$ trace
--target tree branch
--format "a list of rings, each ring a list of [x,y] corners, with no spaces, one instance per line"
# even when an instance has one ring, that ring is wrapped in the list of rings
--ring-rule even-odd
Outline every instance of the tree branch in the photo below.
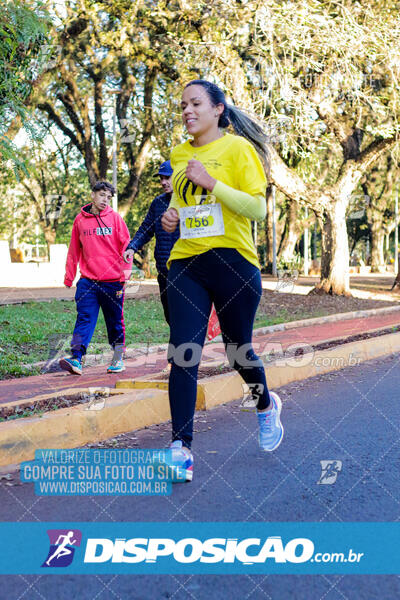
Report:
[[[305,204],[319,215],[323,213],[327,201],[332,202],[332,197],[327,190],[323,194],[320,189],[305,182],[294,170],[289,168],[281,158],[276,150],[272,145],[268,145],[269,161],[269,173],[272,183],[284,194],[291,200]]]
[[[99,142],[99,148],[98,152],[100,177],[105,179],[108,167],[108,157],[106,139],[105,131],[102,114],[103,101],[102,88],[103,82],[100,80],[96,80],[94,87],[94,96],[95,118],[95,130],[97,134]]]
[[[57,97],[63,104],[69,117],[77,132],[77,137],[79,140],[80,144],[82,144],[84,136],[84,130],[77,114],[74,109],[73,101],[65,94],[59,93]]]
[[[43,102],[45,103],[40,103],[36,106],[44,112],[46,112],[50,120],[68,137],[77,148],[82,153],[82,146],[74,132],[68,127],[64,123],[59,115],[55,111],[49,102]]]
[[[40,203],[36,197],[32,190],[32,186],[28,186],[25,182],[26,181],[21,182],[23,186],[27,191],[31,198],[34,204],[40,221],[44,223],[44,216],[40,206]]]
[[[355,159],[345,160],[342,165],[336,182],[332,189],[335,196],[340,197],[344,199],[349,197],[371,165],[375,163],[387,150],[394,146],[398,138],[394,136],[390,138],[378,138],[371,142]]]
[[[130,204],[137,193],[138,189],[138,181],[146,165],[148,154],[151,144],[151,136],[154,130],[153,109],[152,110],[154,86],[158,70],[155,66],[147,67],[144,88],[144,124],[142,132],[142,137],[135,157],[132,150],[127,148],[130,144],[126,144],[124,149],[125,155],[129,168],[129,177],[126,185],[120,196],[122,206]]]
[[[348,138],[352,132],[352,128],[347,125],[343,120],[338,118],[337,114],[333,108],[331,104],[326,101],[319,104],[316,104],[315,108],[318,114],[318,115],[325,124],[327,126],[328,130],[332,132],[338,140],[344,149],[344,147]]]

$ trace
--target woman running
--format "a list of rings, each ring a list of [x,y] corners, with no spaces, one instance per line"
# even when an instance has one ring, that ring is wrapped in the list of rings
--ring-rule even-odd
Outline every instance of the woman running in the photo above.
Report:
[[[191,447],[197,390],[197,376],[212,303],[216,309],[229,362],[251,388],[256,399],[260,447],[266,451],[274,451],[282,441],[283,429],[280,420],[281,402],[277,394],[268,391],[263,364],[252,348],[253,323],[262,292],[259,262],[251,233],[251,221],[266,218],[266,177],[263,165],[267,159],[265,143],[266,137],[259,125],[238,109],[227,104],[224,94],[216,84],[203,80],[193,80],[184,88],[181,105],[183,122],[191,138],[173,149],[171,155],[173,174],[173,196],[169,208],[161,218],[165,231],[172,232],[180,225],[180,237],[173,247],[168,264],[168,301],[170,308],[171,331],[169,355],[173,362],[169,382],[169,396],[172,421],[172,468],[179,473],[179,480],[191,480],[193,476],[193,459]],[[230,125],[237,135],[228,134],[222,131]]]

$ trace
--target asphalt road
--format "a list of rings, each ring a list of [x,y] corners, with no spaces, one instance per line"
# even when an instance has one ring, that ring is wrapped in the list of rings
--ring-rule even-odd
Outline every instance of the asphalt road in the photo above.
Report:
[[[282,419],[285,429],[285,437],[278,451],[264,455],[258,450],[255,414],[241,410],[238,401],[197,415],[194,447],[195,469],[193,483],[176,485],[171,497],[142,497],[52,498],[35,496],[32,484],[5,485],[16,482],[3,480],[0,484],[0,507],[2,521],[337,521],[395,521],[400,519],[400,478],[399,474],[400,446],[400,406],[398,401],[400,384],[399,354],[287,386],[279,390],[284,405]],[[218,600],[228,598],[239,600],[364,600],[400,598],[400,578],[396,576],[315,575],[223,576],[198,575],[122,576],[25,575],[0,577],[0,598],[10,600],[86,599],[107,600],[139,600],[173,598],[177,600]],[[169,438],[169,425],[165,424],[117,438],[126,446],[155,448],[167,445]],[[342,469],[334,485],[317,485],[321,474],[320,460],[342,460]]]

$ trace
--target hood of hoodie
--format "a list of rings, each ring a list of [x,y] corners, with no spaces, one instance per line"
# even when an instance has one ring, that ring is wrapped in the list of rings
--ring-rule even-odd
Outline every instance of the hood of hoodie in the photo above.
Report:
[[[84,205],[81,209],[81,214],[84,216],[88,218],[103,217],[113,212],[113,209],[109,206],[107,206],[104,210],[100,211],[97,215],[92,214],[90,211],[92,204],[91,202],[86,205]]]

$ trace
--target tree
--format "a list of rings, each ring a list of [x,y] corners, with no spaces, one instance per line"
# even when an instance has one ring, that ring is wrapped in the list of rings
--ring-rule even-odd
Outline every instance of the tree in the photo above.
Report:
[[[223,86],[237,105],[246,107],[260,116],[270,136],[269,159],[270,180],[288,198],[313,210],[318,219],[322,234],[321,280],[316,291],[339,294],[349,293],[346,211],[353,195],[373,165],[396,145],[398,133],[398,79],[400,70],[398,12],[396,2],[371,2],[366,6],[342,0],[335,2],[309,0],[284,3],[272,0],[268,3],[221,1],[210,2],[185,0],[162,2],[117,0],[113,2],[65,1],[67,15],[57,33],[61,50],[51,83],[43,86],[37,98],[38,106],[69,140],[81,155],[91,182],[107,174],[110,161],[111,102],[107,102],[107,91],[119,89],[116,104],[121,137],[118,150],[121,212],[126,215],[138,194],[140,178],[155,147],[166,148],[179,139],[178,95],[182,83],[197,75],[212,79]]]
[[[82,205],[82,197],[87,196],[87,185],[86,180],[82,180],[81,174],[76,162],[76,157],[70,143],[62,147],[56,137],[49,133],[46,138],[46,149],[43,142],[36,142],[25,149],[24,156],[30,162],[29,175],[21,178],[21,186],[24,191],[25,203],[32,207],[42,230],[48,247],[56,242],[57,235],[60,225],[63,229],[67,223],[63,215],[67,202],[70,210],[73,206],[73,219]]]
[[[398,133],[398,79],[400,72],[398,9],[395,2],[386,2],[384,9],[380,2],[370,2],[368,6],[342,1],[332,3],[309,0],[286,3],[272,1],[258,9],[248,29],[248,45],[240,51],[254,89],[267,126],[273,131],[285,124],[285,142],[277,148],[270,144],[270,176],[273,183],[291,200],[308,205],[318,217],[322,233],[322,251],[321,280],[315,291],[336,294],[349,294],[348,249],[345,214],[353,193],[371,167],[396,144]],[[290,150],[303,158],[296,170],[291,168],[281,159]]]
[[[384,245],[385,235],[388,235],[394,228],[394,216],[392,208],[396,165],[393,156],[389,153],[380,160],[371,170],[366,176],[361,185],[363,195],[366,214],[371,233],[371,272],[384,272],[385,268]]]
[[[293,258],[296,245],[303,231],[304,225],[299,217],[299,207],[296,201],[285,201],[285,223],[278,250],[278,257],[287,263]]]
[[[147,162],[158,147],[159,154],[169,153],[170,146],[181,140],[181,129],[178,98],[183,84],[190,79],[206,76],[218,80],[221,74],[235,98],[247,103],[249,99],[246,77],[240,67],[240,58],[237,52],[230,49],[225,32],[232,29],[239,31],[255,9],[253,3],[245,4],[217,0],[213,3],[187,1],[115,0],[111,3],[107,0],[100,0],[94,4],[91,0],[65,0],[66,15],[62,19],[62,25],[54,29],[53,37],[60,50],[50,81],[46,80],[34,100],[38,108],[76,148],[82,157],[91,185],[97,179],[106,177],[109,171],[111,154],[111,120],[112,106],[115,96],[118,127],[119,209],[123,217],[127,214],[138,194],[140,180]],[[55,3],[49,2],[54,12]]]
[[[118,140],[119,180],[122,184],[119,193],[120,214],[126,215],[138,193],[140,178],[150,157],[150,151],[162,130],[164,134],[163,146],[172,141],[176,122],[170,118],[171,112],[176,112],[176,104],[171,106],[171,84],[187,74],[195,63],[182,58],[189,52],[184,48],[193,36],[198,38],[197,26],[192,14],[181,14],[178,20],[179,4],[159,2],[130,2],[123,0],[113,2],[81,0],[77,8],[75,1],[67,0],[65,4],[67,15],[58,33],[57,41],[61,49],[51,82],[37,93],[36,105],[76,148],[82,157],[91,185],[98,179],[106,178],[110,165],[110,152],[111,106],[115,98],[109,92],[116,92],[116,111],[120,134]]]
[[[26,101],[32,91],[37,73],[38,59],[43,53],[43,48],[48,40],[47,33],[49,22],[49,17],[40,2],[32,2],[31,6],[21,2],[7,2],[0,5],[0,132],[0,160],[3,164],[10,159],[21,166],[16,157],[15,149],[12,143],[12,125],[16,120],[20,123],[26,121],[27,111]]]
[[[41,89],[36,98],[36,107],[61,131],[82,157],[91,186],[96,180],[107,178],[110,162],[110,137],[112,105],[116,97],[108,92],[119,92],[116,98],[116,111],[120,129],[119,144],[120,172],[127,174],[119,179],[125,182],[119,196],[120,212],[125,215],[138,191],[138,183],[149,155],[151,137],[154,131],[153,112],[153,96],[158,72],[157,43],[153,44],[146,32],[146,24],[140,25],[136,21],[139,3],[115,2],[111,5],[107,2],[94,3],[85,0],[77,4],[69,0],[65,4],[67,14],[60,29],[54,33],[60,51],[51,81]]]

